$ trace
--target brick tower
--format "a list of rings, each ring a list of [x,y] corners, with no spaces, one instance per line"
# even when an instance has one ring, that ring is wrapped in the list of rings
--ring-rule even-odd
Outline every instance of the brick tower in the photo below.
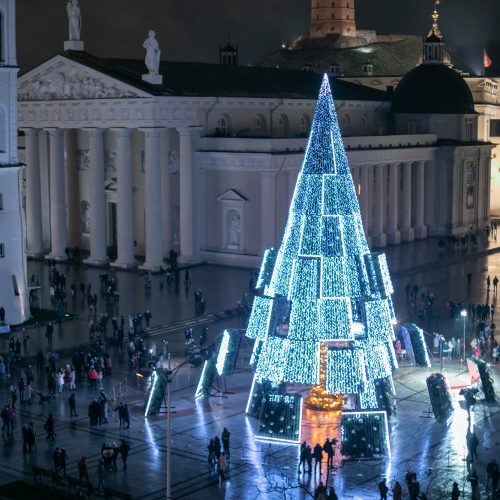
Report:
[[[355,0],[311,0],[311,14],[309,38],[323,38],[329,35],[338,35],[356,37],[355,8]]]

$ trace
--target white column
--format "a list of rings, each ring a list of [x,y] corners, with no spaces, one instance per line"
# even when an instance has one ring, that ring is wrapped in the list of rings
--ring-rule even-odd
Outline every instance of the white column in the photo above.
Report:
[[[67,211],[67,229],[68,247],[73,248],[80,246],[80,226],[81,228],[80,212],[79,172],[78,172],[76,155],[77,145],[77,129],[66,129],[65,134],[66,164],[66,189]]]
[[[162,131],[161,150],[161,158],[160,163],[162,183],[162,232],[164,257],[167,257],[169,252],[172,248],[172,204],[171,187],[172,181],[171,164],[177,163],[177,155],[173,158],[168,158],[172,151],[172,137],[173,129],[167,129]]]
[[[117,258],[111,265],[114,267],[126,269],[135,267],[137,264],[134,257],[133,235],[134,231],[133,193],[132,172],[132,144],[131,139],[132,133],[132,129],[118,128],[110,130],[115,133],[116,140],[117,154],[116,162],[117,168]]]
[[[425,179],[425,161],[419,161],[416,166],[416,181],[417,183],[415,196],[416,196],[414,205],[415,209],[415,216],[414,220],[415,224],[415,238],[419,239],[423,239],[427,237],[427,227],[424,223],[424,215],[425,197],[424,199],[425,187],[424,183]]]
[[[140,269],[154,272],[159,271],[164,264],[163,260],[163,256],[161,208],[161,182],[160,159],[160,128],[144,128],[140,130],[144,133],[145,143],[145,191],[144,195],[145,213],[145,223],[146,257],[144,264],[140,266]]]
[[[46,257],[60,261],[68,260],[65,251],[67,244],[66,211],[65,180],[64,157],[64,129],[54,128],[47,129],[49,136],[50,186],[50,215],[51,237],[51,253]]]
[[[179,224],[180,238],[180,254],[179,258],[181,262],[189,263],[195,259],[194,240],[194,229],[193,206],[194,202],[193,191],[192,141],[192,130],[186,128],[184,129],[178,129],[179,136],[180,171],[179,187],[180,193],[180,220]]]
[[[276,172],[261,172],[261,231],[261,254],[263,254],[266,249],[276,246],[275,236],[276,220]]]
[[[403,241],[414,241],[414,231],[411,225],[412,188],[412,162],[404,162],[402,165],[403,185],[402,202],[403,209],[401,229]]]
[[[374,165],[374,177],[373,210],[374,215],[373,222],[373,230],[372,239],[374,247],[383,247],[387,245],[386,236],[383,230],[384,224],[385,198],[384,200],[384,169],[385,165],[381,164]]]
[[[398,230],[398,214],[399,210],[398,199],[398,193],[399,189],[398,180],[398,172],[399,164],[394,163],[389,165],[389,198],[388,217],[386,230],[387,234],[387,242],[390,244],[399,244],[401,241],[401,234]]]
[[[96,128],[94,129],[87,129],[89,140],[90,185],[90,257],[84,262],[91,265],[104,265],[108,263],[107,252],[107,229],[106,225],[107,219],[105,193],[104,148],[103,137],[104,133],[103,129]]]
[[[368,237],[368,227],[369,217],[368,213],[369,193],[369,165],[365,165],[360,167],[360,184],[361,186],[359,198],[361,215],[364,229],[366,237]]]
[[[428,230],[431,235],[433,234],[431,226],[435,227],[439,226],[439,218],[436,213],[435,198],[436,181],[435,176],[435,161],[428,161],[425,165],[425,192],[424,197],[425,201],[424,206],[424,221]]]
[[[31,257],[39,257],[43,255],[42,220],[41,191],[39,152],[39,130],[32,128],[23,129],[25,136],[26,160],[26,211],[27,233],[27,254]]]

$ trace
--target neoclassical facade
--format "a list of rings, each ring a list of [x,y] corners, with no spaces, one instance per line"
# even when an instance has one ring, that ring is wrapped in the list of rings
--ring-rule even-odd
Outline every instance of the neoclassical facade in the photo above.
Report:
[[[112,257],[114,266],[158,270],[171,249],[178,250],[182,262],[204,261],[224,264],[256,266],[266,248],[279,245],[299,167],[302,161],[321,76],[309,72],[266,68],[162,62],[154,84],[144,80],[144,61],[101,59],[80,49],[63,52],[20,77],[18,123],[23,140],[20,152],[26,164],[26,191],[28,251],[31,256],[47,255],[64,261],[67,247],[89,251],[88,264],[103,265]],[[490,144],[478,141],[476,112],[452,113],[456,128],[448,131],[449,117],[428,113],[416,133],[406,113],[396,113],[391,94],[336,79],[332,87],[367,234],[375,247],[439,235],[458,235],[482,228],[489,223]]]

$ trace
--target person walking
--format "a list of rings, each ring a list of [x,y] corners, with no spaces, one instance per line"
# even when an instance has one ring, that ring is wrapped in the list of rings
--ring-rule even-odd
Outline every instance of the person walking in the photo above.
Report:
[[[49,322],[46,326],[46,333],[45,335],[47,339],[49,345],[53,344],[52,343],[52,338],[54,329],[53,326],[52,322]]]
[[[478,498],[478,486],[479,482],[476,470],[472,470],[467,479],[470,482],[471,486],[471,498],[474,499]]]
[[[379,482],[378,486],[380,495],[380,500],[387,500],[387,495],[389,491],[389,489],[386,483],[386,478],[384,478]]]
[[[100,491],[101,485],[104,489],[104,481],[106,473],[103,460],[101,457],[98,461],[97,471],[98,477],[97,491]]]
[[[299,463],[298,472],[299,476],[301,472],[301,468],[302,468],[302,472],[306,472],[305,468],[306,460],[306,449],[307,445],[305,440],[301,445],[300,448]]]
[[[394,485],[392,490],[393,500],[402,500],[402,497],[403,493],[401,484],[397,481],[396,482]]]
[[[124,470],[127,470],[127,462],[128,456],[130,449],[130,445],[124,440],[123,439],[119,448],[119,451],[121,455]]]
[[[84,478],[89,484],[90,480],[88,474],[88,469],[87,465],[86,458],[85,456],[82,456],[78,462],[79,478],[81,482]]]
[[[454,482],[452,488],[451,496],[451,500],[458,500],[460,496],[461,493],[457,482]]]
[[[55,429],[55,424],[53,415],[50,413],[47,418],[44,425],[44,428],[46,432],[46,439],[49,440],[54,441],[56,436]]]
[[[322,467],[323,449],[319,443],[317,443],[314,448],[313,453],[313,458],[315,459],[314,470],[315,475],[316,471],[319,464],[319,472],[321,476],[322,474]]]
[[[230,448],[229,444],[230,440],[230,432],[226,429],[228,428],[224,427],[221,437],[223,449],[226,455],[226,459],[229,460],[230,458],[230,453],[229,448]]]
[[[497,295],[498,285],[499,280],[497,276],[495,276],[493,280],[493,290],[495,295]]]
[[[475,462],[474,461],[474,457],[478,460],[477,448],[479,444],[479,441],[477,437],[474,432],[470,432],[468,429],[466,438],[468,451],[469,452],[468,459],[469,457],[471,463]]]
[[[494,457],[486,466],[487,478],[487,489],[491,483],[491,489],[493,493],[497,492],[500,476],[499,465]]]
[[[327,438],[323,446],[323,450],[327,453],[327,468],[333,468],[334,449],[333,445],[334,443]]]
[[[76,412],[76,397],[74,392],[72,392],[68,400],[69,405],[70,409],[70,417],[74,417],[72,416],[78,417],[78,415]]]
[[[223,482],[225,479],[226,463],[226,459],[225,452],[223,452],[219,455],[218,464],[218,470],[220,478],[220,482]]]

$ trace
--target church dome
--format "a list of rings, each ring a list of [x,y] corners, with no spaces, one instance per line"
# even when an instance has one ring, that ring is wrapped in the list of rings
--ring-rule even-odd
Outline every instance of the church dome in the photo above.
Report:
[[[443,64],[422,64],[409,72],[404,76],[395,89],[392,109],[393,113],[428,114],[475,114],[474,103],[470,89],[462,77],[454,70]]]

